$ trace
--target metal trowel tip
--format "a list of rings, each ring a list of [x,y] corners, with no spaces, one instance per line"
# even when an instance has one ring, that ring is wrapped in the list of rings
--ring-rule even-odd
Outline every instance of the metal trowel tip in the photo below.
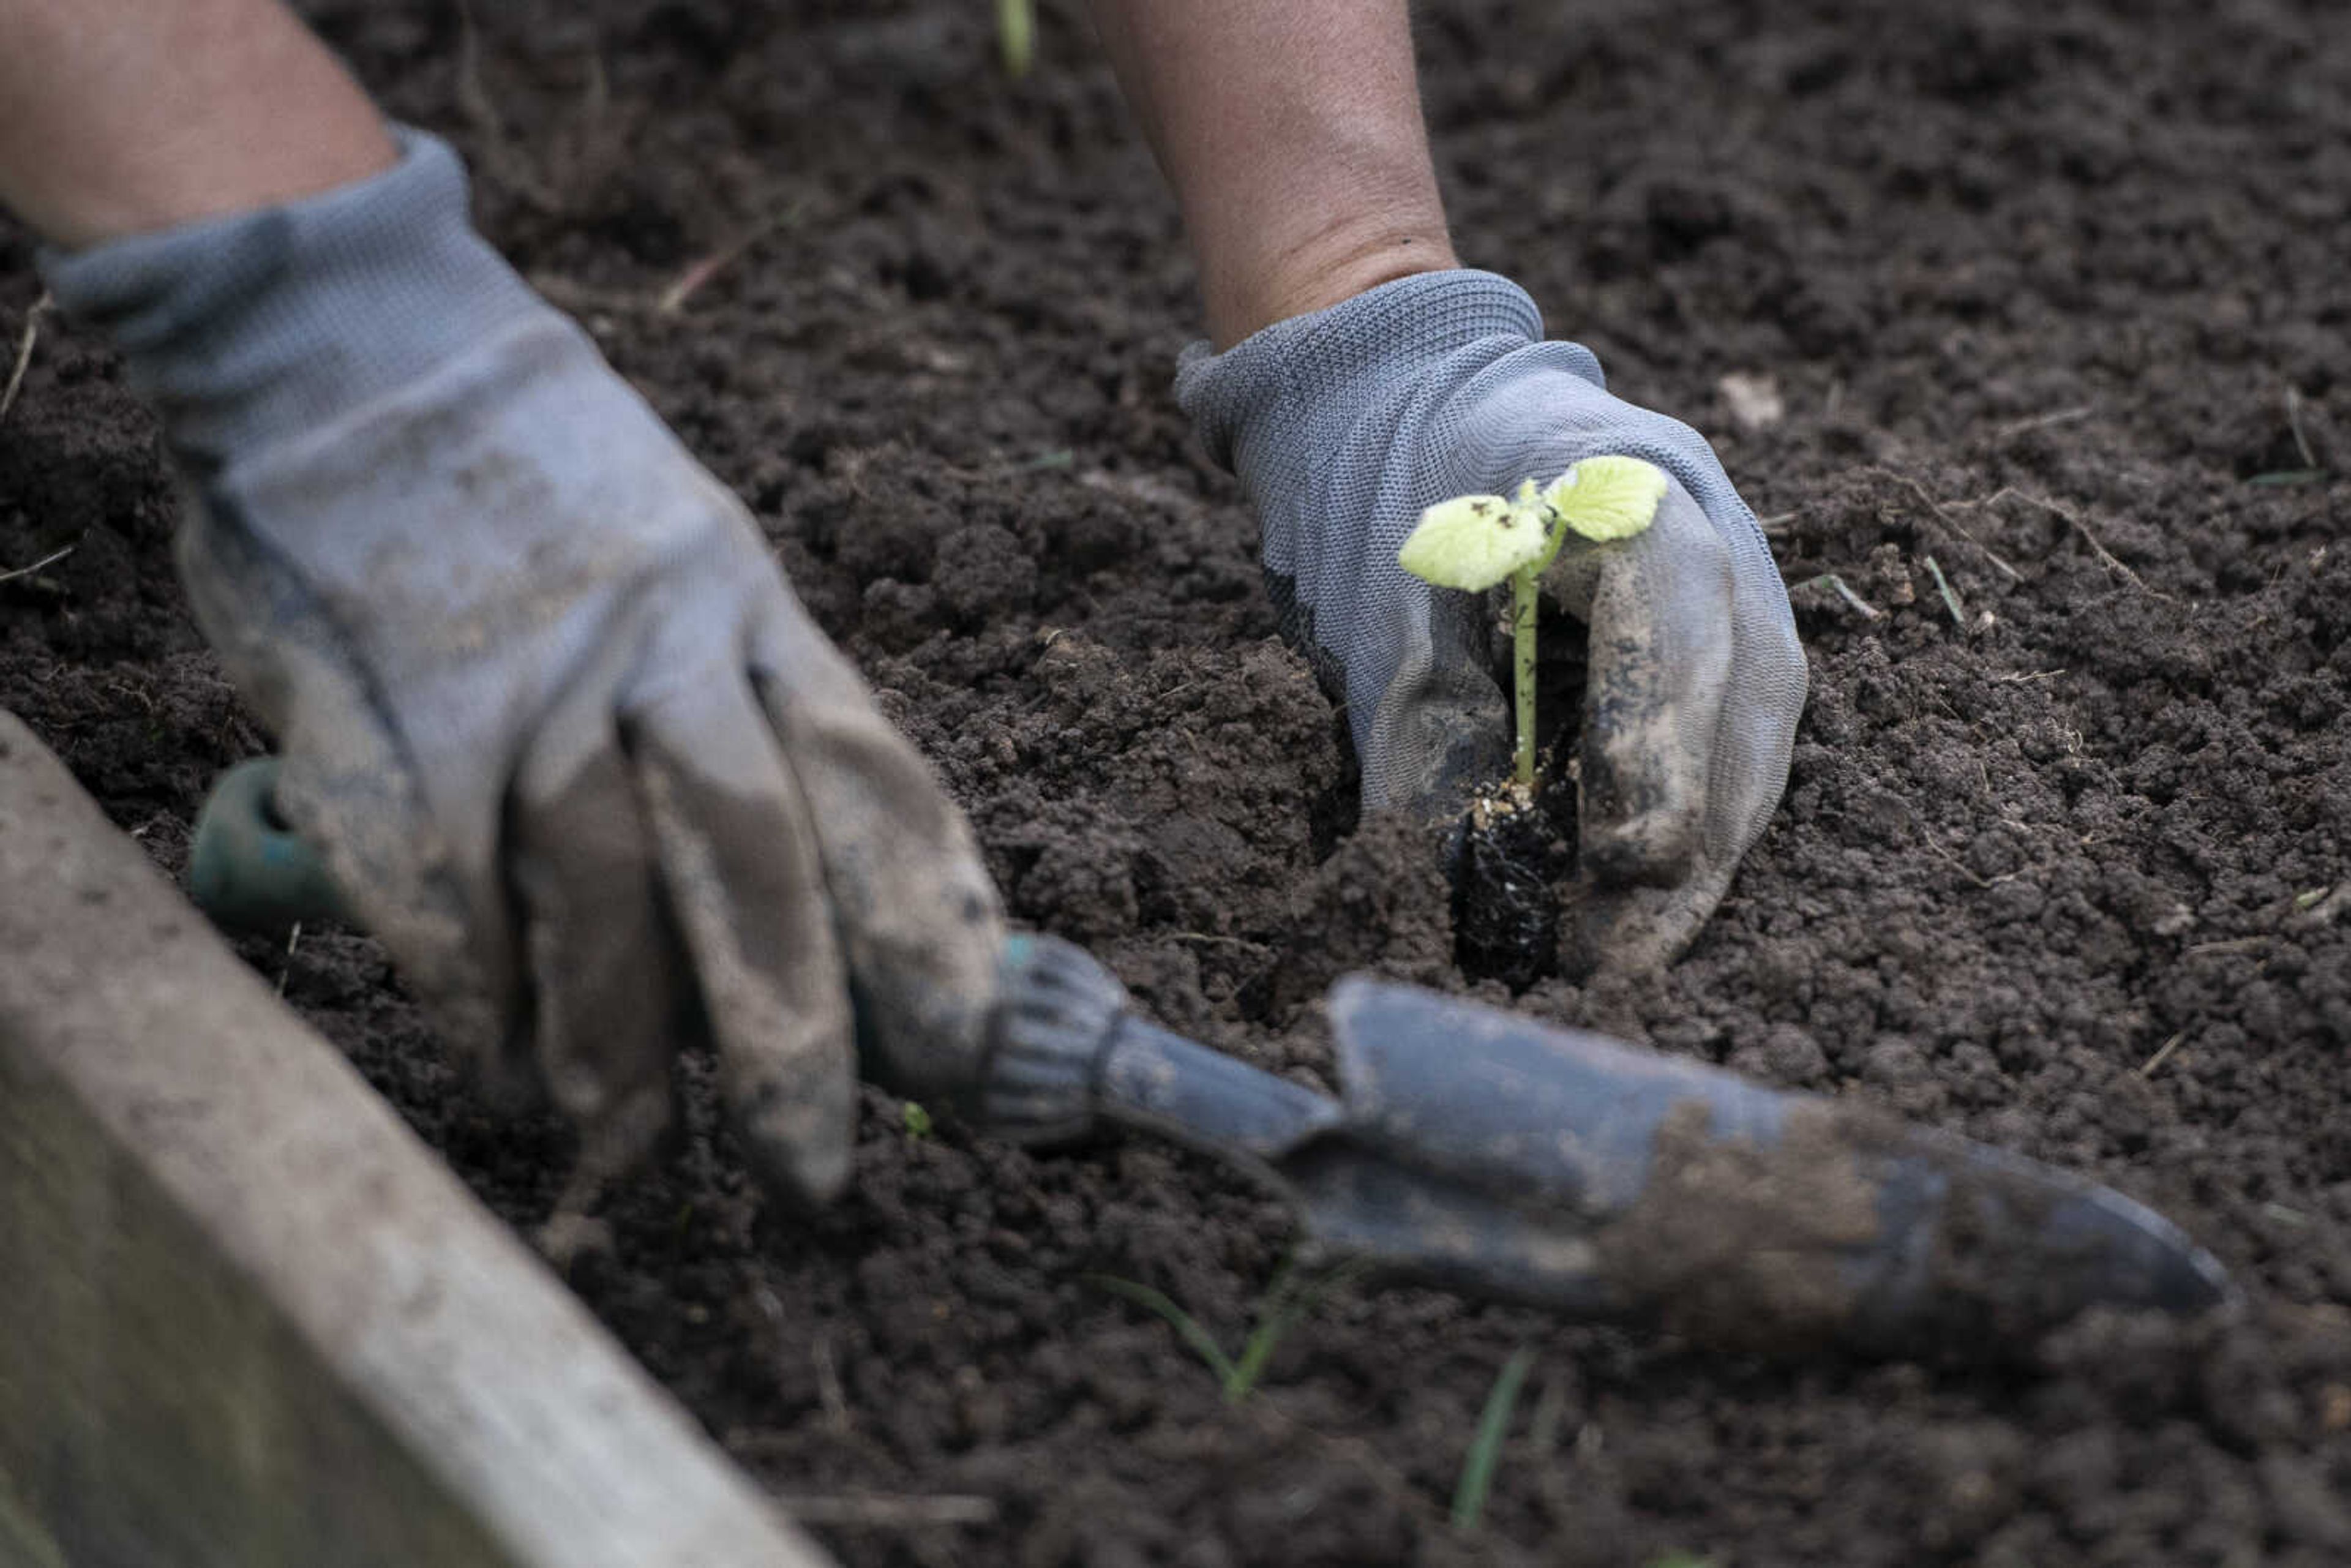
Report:
[[[2165,1217],[2111,1189],[2091,1185],[2070,1200],[2053,1205],[2043,1225],[2042,1239],[2048,1274],[2062,1277],[2070,1266],[2095,1260],[2095,1271],[2081,1282],[2080,1290],[2086,1302],[2157,1309],[2180,1315],[2194,1315],[2236,1303],[2241,1296],[2220,1262]]]

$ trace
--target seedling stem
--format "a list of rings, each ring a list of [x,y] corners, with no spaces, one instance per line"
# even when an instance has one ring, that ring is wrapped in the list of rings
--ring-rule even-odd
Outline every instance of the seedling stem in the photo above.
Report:
[[[1535,777],[1535,737],[1537,687],[1536,639],[1539,597],[1535,570],[1528,568],[1511,575],[1515,727],[1513,780],[1523,789],[1532,789]]]

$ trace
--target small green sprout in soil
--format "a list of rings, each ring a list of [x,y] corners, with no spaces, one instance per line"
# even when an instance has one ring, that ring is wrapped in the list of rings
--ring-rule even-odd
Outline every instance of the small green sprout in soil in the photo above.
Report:
[[[1131,1301],[1164,1320],[1212,1372],[1228,1403],[1239,1404],[1254,1390],[1280,1340],[1307,1315],[1333,1287],[1356,1276],[1358,1270],[1344,1266],[1309,1280],[1293,1261],[1285,1261],[1257,1307],[1256,1322],[1237,1355],[1228,1355],[1207,1329],[1168,1295],[1142,1282],[1116,1276],[1087,1274],[1084,1281]]]
[[[1513,779],[1521,790],[1532,789],[1535,769],[1536,632],[1539,576],[1556,556],[1570,530],[1595,543],[1630,538],[1649,528],[1668,485],[1665,472],[1641,459],[1602,455],[1578,462],[1540,490],[1533,477],[1523,479],[1514,497],[1469,494],[1426,507],[1397,553],[1400,567],[1435,586],[1480,593],[1508,581],[1510,587],[1516,733]]]
[[[904,1102],[902,1112],[902,1121],[904,1133],[910,1139],[928,1139],[935,1130],[933,1117],[922,1104],[913,1101]]]
[[[1504,1363],[1489,1394],[1472,1442],[1466,1455],[1452,1500],[1450,1518],[1456,1531],[1473,1532],[1479,1523],[1519,1396],[1536,1358],[1532,1347],[1521,1346]]]
[[[1933,556],[1926,554],[1921,560],[1935,583],[1943,603],[1955,624],[1965,630],[1966,622],[1961,603],[1956,591]]]
[[[1036,23],[1034,0],[997,0],[996,12],[998,39],[1001,60],[1008,74],[1016,78],[1024,78],[1033,63]]]

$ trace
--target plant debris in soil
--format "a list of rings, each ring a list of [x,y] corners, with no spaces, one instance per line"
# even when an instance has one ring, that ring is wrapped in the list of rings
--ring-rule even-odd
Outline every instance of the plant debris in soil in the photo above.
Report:
[[[1441,987],[1901,1113],[2106,1180],[2184,1221],[2248,1288],[2250,1311],[2226,1324],[2091,1316],[2033,1348],[2025,1371],[1733,1357],[1423,1292],[1337,1289],[1282,1337],[1253,1393],[1234,1404],[1165,1321],[1083,1281],[1107,1274],[1160,1291],[1225,1344],[1240,1342],[1290,1245],[1278,1204],[1196,1159],[1139,1141],[1020,1154],[869,1098],[853,1196],[811,1223],[763,1206],[714,1113],[706,1062],[684,1063],[678,1147],[609,1205],[617,1247],[574,1281],[616,1334],[847,1563],[1176,1564],[1444,1563],[2336,1564],[2351,1545],[2351,551],[2344,235],[2351,230],[2351,31],[2316,0],[1991,0],[1943,12],[1830,4],[1416,6],[1427,111],[1463,256],[1512,275],[1608,366],[1612,390],[1707,429],[1767,528],[1794,594],[1813,680],[1785,803],[1689,957],[1662,977],[1586,988],[1547,976],[1517,997],[1458,965],[1441,841],[1399,822],[1357,825],[1353,771],[1328,699],[1275,632],[1240,497],[1194,445],[1166,387],[1197,314],[1176,216],[1073,9],[1045,6],[1025,79],[998,70],[987,7],[938,3],[764,7],[663,0],[479,7],[476,51],[446,5],[330,0],[308,10],[393,113],[453,135],[475,164],[483,224],[752,507],[814,615],[849,649],[970,814],[1016,917],[1092,946],[1163,1021],[1306,1082],[1329,1068],[1314,998],[1347,967]],[[264,744],[190,626],[168,565],[172,496],[152,425],[91,338],[49,317],[0,434],[0,570],[48,563],[0,582],[0,695],[171,869],[210,778]],[[364,939],[314,931],[244,948],[507,1219],[543,1221],[568,1166],[559,1125],[498,1119],[470,1092]],[[1536,1351],[1469,1534],[1448,1510],[1499,1369]],[[0,341],[14,343],[39,294],[29,236],[0,229]]]

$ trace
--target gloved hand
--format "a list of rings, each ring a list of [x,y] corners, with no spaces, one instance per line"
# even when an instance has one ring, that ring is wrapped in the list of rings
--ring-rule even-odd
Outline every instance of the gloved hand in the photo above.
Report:
[[[277,805],[449,1030],[481,1051],[497,1083],[542,1085],[583,1130],[582,1171],[606,1175],[635,1160],[669,1120],[673,1050],[697,1029],[716,1043],[725,1099],[763,1173],[788,1196],[814,1202],[836,1193],[849,1172],[858,1045],[869,1073],[914,1095],[954,1097],[975,1071],[1002,936],[998,905],[965,822],[793,597],[742,505],[693,459],[572,323],[538,299],[469,226],[463,170],[443,143],[406,134],[400,164],[375,178],[300,203],[46,258],[61,305],[110,332],[161,413],[192,494],[179,559],[201,624],[285,751]]]
[[[1197,346],[1185,356],[1176,391],[1213,455],[1238,476],[1261,520],[1264,565],[1290,628],[1342,688],[1362,767],[1364,809],[1399,808],[1441,817],[1458,811],[1470,789],[1507,775],[1510,718],[1489,657],[1493,615],[1483,598],[1433,589],[1396,566],[1396,550],[1426,506],[1465,493],[1510,494],[1528,476],[1543,485],[1585,455],[1624,454],[1656,463],[1674,481],[1652,527],[1633,539],[1603,546],[1572,537],[1543,580],[1546,591],[1589,626],[1590,674],[1579,742],[1579,880],[1568,940],[1574,968],[1657,967],[1678,956],[1721,898],[1739,860],[1761,834],[1784,786],[1807,676],[1785,591],[1760,529],[1704,440],[1687,425],[1610,397],[1595,358],[1577,344],[1541,341],[1541,317],[1521,289],[1490,273],[1451,271],[1405,277],[1316,313],[1277,323],[1219,355]]]

